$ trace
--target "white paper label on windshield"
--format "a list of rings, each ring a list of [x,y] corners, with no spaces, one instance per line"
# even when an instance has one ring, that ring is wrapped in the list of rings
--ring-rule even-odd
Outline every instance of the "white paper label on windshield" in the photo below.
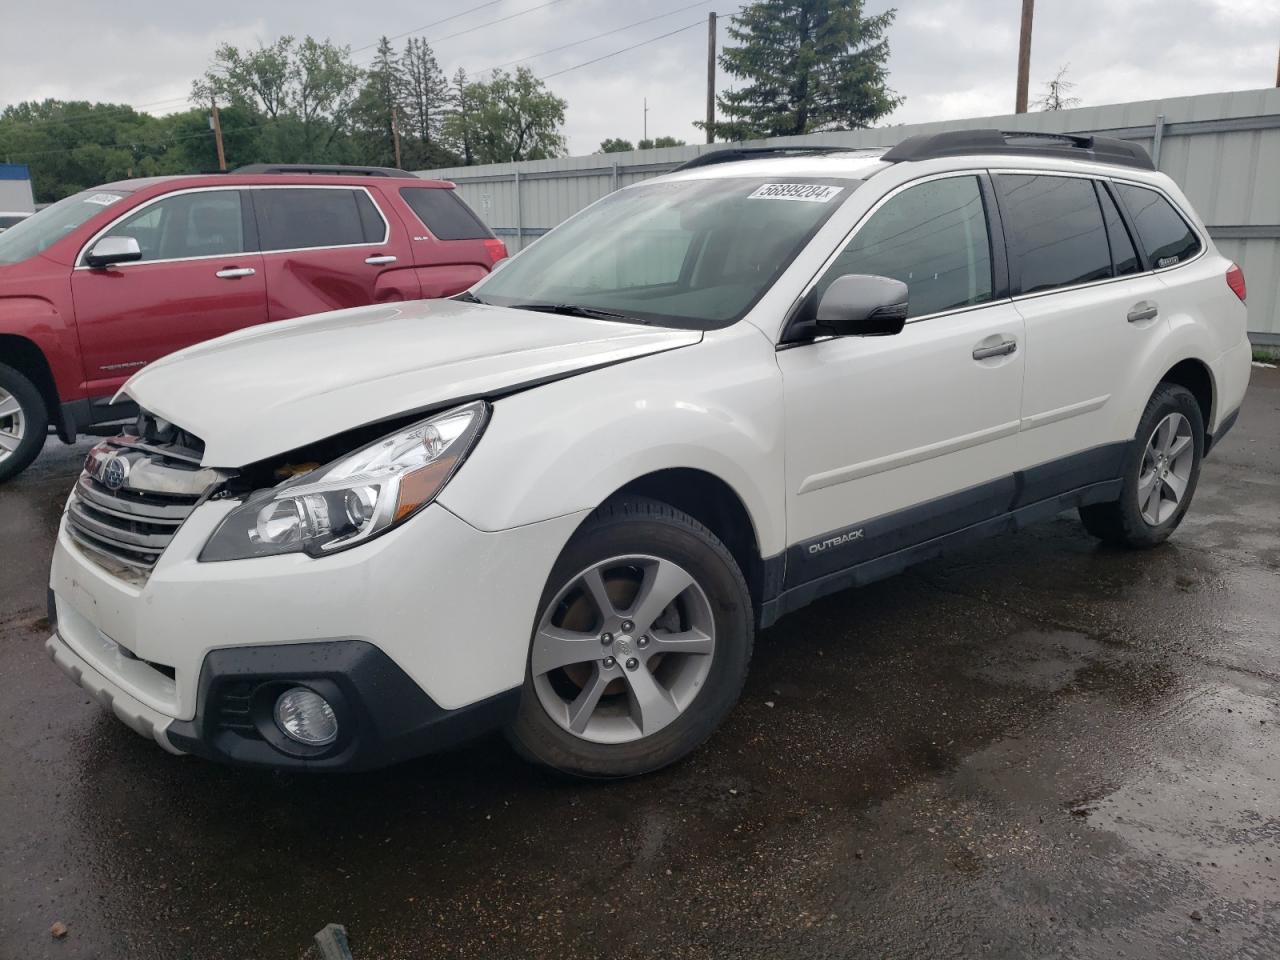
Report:
[[[763,185],[749,195],[749,199],[769,199],[825,203],[829,201],[842,191],[843,187],[820,184],[789,183],[769,183]]]
[[[103,193],[98,193],[85,198],[84,202],[105,206],[109,206],[122,198],[118,195]]]

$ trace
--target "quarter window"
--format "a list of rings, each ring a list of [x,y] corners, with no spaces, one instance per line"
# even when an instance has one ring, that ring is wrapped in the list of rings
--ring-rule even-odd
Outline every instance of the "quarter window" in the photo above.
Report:
[[[817,301],[833,281],[846,274],[866,274],[890,277],[908,284],[910,318],[991,301],[992,297],[991,249],[984,206],[977,177],[959,176],[930,181],[907,189],[893,196],[860,228],[815,287],[812,303]]]
[[[1139,272],[1141,268],[1135,247],[1121,216],[1120,212],[1105,185],[1097,182],[1098,195],[1102,205],[1107,234],[1113,262],[1115,276],[1124,276]]]
[[[1152,268],[1168,267],[1189,259],[1199,252],[1201,245],[1195,233],[1164,196],[1154,190],[1126,184],[1116,184],[1117,191],[1134,222],[1139,237],[1144,246]]]
[[[241,192],[233,190],[215,190],[182,194],[158,200],[112,227],[103,237],[131,237],[139,243],[143,262],[227,255],[244,252],[247,248],[244,237]]]
[[[1111,258],[1102,214],[1092,181],[1088,179],[1048,176],[1001,174],[996,177],[1005,218],[1011,269],[1022,293],[1031,293],[1108,278],[1112,275]]]
[[[254,190],[254,200],[262,251],[270,251],[353,245],[384,242],[386,226],[364,190],[299,187]]]
[[[400,190],[401,196],[428,230],[441,241],[487,239],[493,235],[466,204],[450,189],[427,187],[405,187]]]

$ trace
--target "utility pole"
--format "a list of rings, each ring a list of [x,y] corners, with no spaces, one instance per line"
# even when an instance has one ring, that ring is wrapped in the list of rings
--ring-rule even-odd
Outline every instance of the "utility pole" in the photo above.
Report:
[[[1278,53],[1277,62],[1276,87],[1280,89],[1280,53]]]
[[[217,156],[220,171],[225,172],[227,168],[220,122],[219,110],[216,104],[216,100],[211,100],[211,107],[210,126],[214,133],[216,146]]]
[[[716,32],[717,17],[715,12],[710,12],[708,19],[707,92],[706,111],[706,143],[714,143],[715,99],[716,42],[717,37]]]
[[[396,168],[400,169],[402,164],[401,157],[401,149],[400,136],[398,126],[398,116],[396,104],[393,102],[391,106],[391,126],[393,137],[395,164]]]
[[[1018,61],[1018,69],[1015,112],[1021,114],[1027,112],[1030,59],[1034,5],[1034,0],[1022,0],[1021,26]]]
[[[643,139],[647,141],[647,114],[650,110],[647,106],[647,96],[643,101]]]

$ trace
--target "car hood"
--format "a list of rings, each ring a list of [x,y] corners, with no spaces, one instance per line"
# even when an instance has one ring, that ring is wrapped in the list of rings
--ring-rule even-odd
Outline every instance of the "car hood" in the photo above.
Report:
[[[451,300],[434,300],[361,307],[254,327],[176,352],[136,373],[121,390],[143,408],[204,440],[204,464],[219,467],[239,467],[382,419],[536,385],[601,366],[699,342],[702,333],[504,308]]]

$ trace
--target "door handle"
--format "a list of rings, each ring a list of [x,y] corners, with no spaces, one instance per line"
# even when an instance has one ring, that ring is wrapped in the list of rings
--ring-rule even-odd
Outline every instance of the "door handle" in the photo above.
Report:
[[[1011,354],[1015,352],[1017,348],[1017,343],[1013,340],[1005,340],[1003,342],[985,347],[981,346],[974,349],[972,354],[973,360],[983,360]]]
[[[373,255],[365,259],[364,263],[371,265],[383,265],[396,262],[397,257],[393,255]]]
[[[226,268],[216,272],[215,276],[222,279],[236,279],[255,275],[256,271],[252,268]]]
[[[1156,304],[1150,301],[1141,301],[1133,305],[1127,316],[1127,322],[1134,323],[1155,319],[1158,315],[1158,308]]]

